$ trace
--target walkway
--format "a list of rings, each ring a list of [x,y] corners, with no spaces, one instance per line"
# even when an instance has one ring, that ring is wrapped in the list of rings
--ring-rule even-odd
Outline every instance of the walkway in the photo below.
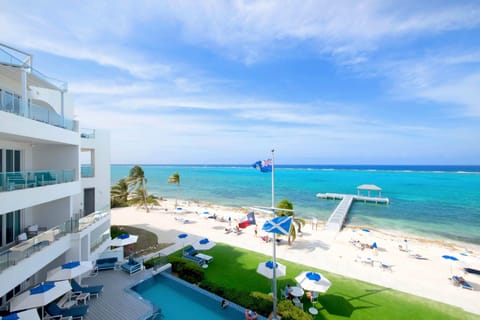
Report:
[[[152,275],[147,269],[130,276],[126,272],[110,270],[112,271],[100,271],[97,276],[82,279],[82,285],[94,285],[103,284],[104,288],[101,294],[95,298],[91,298],[88,302],[89,308],[84,320],[92,320],[96,319],[109,320],[142,320],[147,319],[154,313],[154,306],[129,289],[133,285],[142,280]]]

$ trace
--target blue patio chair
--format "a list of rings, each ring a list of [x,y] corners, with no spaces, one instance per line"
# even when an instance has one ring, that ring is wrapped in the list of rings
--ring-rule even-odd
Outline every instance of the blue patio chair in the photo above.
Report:
[[[141,270],[142,268],[142,264],[138,261],[133,258],[129,258],[128,262],[125,263],[121,265],[121,269],[128,273],[131,275]]]
[[[46,310],[49,315],[54,316],[71,317],[75,319],[83,319],[83,316],[87,313],[88,309],[88,305],[76,306],[72,306],[71,308],[65,309],[60,308],[55,302],[48,304]]]
[[[91,297],[93,295],[98,297],[99,293],[102,291],[104,286],[103,285],[87,286],[84,287],[77,283],[75,279],[71,279],[71,284],[73,292],[89,293]]]

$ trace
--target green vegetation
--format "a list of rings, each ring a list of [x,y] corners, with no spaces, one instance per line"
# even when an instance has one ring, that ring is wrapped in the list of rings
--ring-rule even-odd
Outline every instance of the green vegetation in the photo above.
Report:
[[[287,266],[287,275],[279,279],[277,283],[278,292],[288,284],[295,284],[294,278],[301,272],[308,270],[320,272],[332,281],[332,286],[327,293],[319,295],[318,302],[314,304],[320,313],[313,319],[391,319],[395,320],[408,319],[478,319],[478,316],[466,312],[456,307],[364,282],[348,278],[335,274],[291,262],[280,260],[279,262]],[[258,292],[267,295],[271,290],[271,281],[255,272],[259,263],[269,260],[271,257],[223,244],[218,244],[206,253],[216,258],[204,272],[204,279],[199,286],[211,289],[226,299],[236,302],[245,307],[252,308],[264,315],[268,315],[271,310],[271,303],[265,311],[264,299],[250,298]],[[281,301],[279,305],[279,313],[285,317],[281,319],[310,319],[291,313],[297,311],[286,306],[287,302]],[[308,310],[311,305],[310,301],[304,298],[304,310]],[[176,252],[175,256],[180,257],[182,252]]]
[[[147,180],[145,177],[143,169],[139,166],[135,166],[130,169],[128,177],[120,179],[116,184],[111,187],[111,208],[120,207],[125,207],[131,205],[135,205],[139,207],[143,205],[147,212],[149,212],[149,207],[147,206],[159,205],[158,197],[148,193],[146,188]]]
[[[168,178],[167,183],[172,184],[170,183],[177,184],[177,190],[175,202],[175,207],[177,207],[177,203],[178,199],[180,184],[180,176],[178,172],[175,172]]]
[[[297,228],[299,234],[301,231],[301,227],[303,227],[306,223],[305,219],[299,218],[294,216],[294,212],[289,210],[293,210],[293,205],[288,199],[284,199],[277,203],[277,208],[283,209],[287,209],[284,211],[277,211],[276,214],[278,216],[291,216],[292,218],[292,223],[290,227],[288,238],[288,243],[290,246],[292,242],[295,241],[297,234]]]

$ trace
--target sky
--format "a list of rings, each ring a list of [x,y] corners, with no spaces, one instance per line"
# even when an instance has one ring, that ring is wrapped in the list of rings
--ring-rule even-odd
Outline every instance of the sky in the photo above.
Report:
[[[118,164],[247,164],[269,157],[271,148],[275,149],[275,161],[280,164],[480,164],[480,1],[260,1],[127,1],[16,1],[0,0],[0,41],[33,54],[34,67],[49,76],[67,81],[75,102],[76,114],[83,128],[108,129],[111,137],[111,162]]]

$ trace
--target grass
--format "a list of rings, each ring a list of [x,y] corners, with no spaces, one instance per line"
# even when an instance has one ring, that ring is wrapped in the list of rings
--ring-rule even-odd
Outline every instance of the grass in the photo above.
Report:
[[[478,316],[464,311],[460,308],[368,283],[348,278],[332,273],[283,260],[278,261],[287,266],[287,275],[277,280],[277,291],[284,288],[288,283],[295,284],[294,279],[300,272],[310,270],[320,272],[333,283],[327,293],[319,295],[318,302],[314,305],[320,312],[314,319],[398,319],[457,319],[461,320],[472,319],[478,319]],[[214,256],[214,260],[205,271],[205,279],[225,287],[231,287],[249,292],[258,291],[266,293],[271,292],[271,281],[255,272],[259,263],[269,260],[271,257],[254,252],[218,243],[214,248],[205,252],[209,255]],[[308,310],[311,305],[309,301],[304,300],[304,310]],[[178,251],[175,255],[182,255]]]

